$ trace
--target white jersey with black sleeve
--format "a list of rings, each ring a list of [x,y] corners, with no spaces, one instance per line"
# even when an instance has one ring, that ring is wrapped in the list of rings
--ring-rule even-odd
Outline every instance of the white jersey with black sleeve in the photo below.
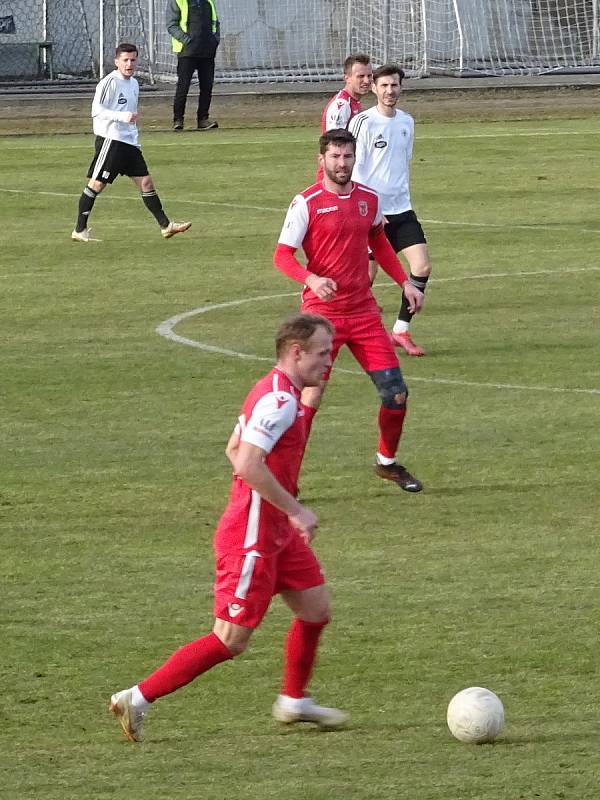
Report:
[[[124,78],[118,70],[114,70],[98,83],[92,105],[93,130],[95,135],[108,139],[119,141],[140,148],[137,124],[124,121],[129,114],[138,112],[139,85],[135,78]]]
[[[381,208],[384,215],[400,214],[412,209],[409,187],[409,166],[413,151],[414,129],[414,120],[409,114],[397,109],[393,117],[383,116],[375,106],[351,118],[349,130],[356,138],[356,160],[351,179],[367,186],[376,191],[380,198]]]

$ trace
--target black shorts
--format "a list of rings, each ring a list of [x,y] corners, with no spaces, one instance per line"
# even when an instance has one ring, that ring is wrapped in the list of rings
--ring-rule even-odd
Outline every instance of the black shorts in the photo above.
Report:
[[[424,232],[413,209],[399,214],[385,215],[388,221],[384,226],[384,230],[387,238],[396,253],[416,244],[426,244],[426,240]]]
[[[117,140],[107,139],[97,136],[95,142],[95,154],[87,174],[88,178],[110,185],[120,174],[132,177],[143,177],[149,174],[147,165],[140,149],[132,145]]]

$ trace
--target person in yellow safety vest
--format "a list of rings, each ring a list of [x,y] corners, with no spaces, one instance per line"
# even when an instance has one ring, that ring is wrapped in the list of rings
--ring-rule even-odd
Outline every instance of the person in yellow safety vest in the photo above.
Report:
[[[220,25],[214,0],[168,0],[166,14],[167,29],[172,38],[173,51],[178,57],[177,70],[178,80],[175,93],[173,109],[173,129],[181,132],[184,128],[185,110],[188,92],[193,75],[197,71],[199,86],[199,93],[197,115],[197,129],[203,131],[218,128],[217,120],[208,119],[214,81],[215,63],[216,52],[220,41]]]

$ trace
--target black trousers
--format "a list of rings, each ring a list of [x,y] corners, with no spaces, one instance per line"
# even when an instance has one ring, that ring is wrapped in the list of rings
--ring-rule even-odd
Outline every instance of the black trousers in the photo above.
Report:
[[[214,81],[215,63],[215,58],[187,57],[178,57],[177,70],[178,80],[175,93],[173,109],[173,120],[184,120],[187,96],[193,75],[197,70],[199,85],[199,94],[197,116],[197,122],[208,118]]]

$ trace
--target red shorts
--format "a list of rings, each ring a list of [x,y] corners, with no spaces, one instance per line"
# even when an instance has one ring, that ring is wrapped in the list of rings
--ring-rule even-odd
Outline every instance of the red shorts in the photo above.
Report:
[[[257,627],[265,616],[273,596],[284,590],[300,591],[324,584],[325,579],[315,554],[297,533],[282,550],[271,556],[263,557],[255,550],[247,554],[231,553],[217,556],[214,590],[214,614],[216,618],[251,628]]]
[[[399,367],[399,362],[389,334],[386,330],[379,314],[370,314],[365,316],[343,317],[329,319],[335,327],[332,354],[332,365],[342,345],[347,345],[351,352],[363,369],[367,372],[395,368]],[[329,378],[331,368],[325,373],[325,379]]]

